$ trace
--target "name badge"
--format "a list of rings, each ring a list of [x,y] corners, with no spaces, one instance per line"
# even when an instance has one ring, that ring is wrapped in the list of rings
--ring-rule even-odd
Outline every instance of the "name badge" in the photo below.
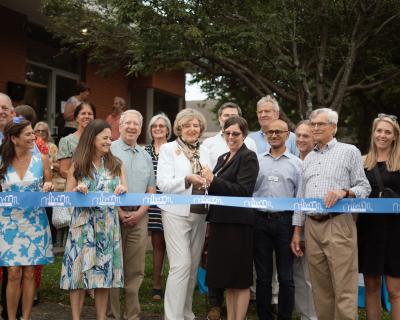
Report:
[[[268,181],[277,182],[279,181],[279,178],[275,176],[268,176],[267,179]]]

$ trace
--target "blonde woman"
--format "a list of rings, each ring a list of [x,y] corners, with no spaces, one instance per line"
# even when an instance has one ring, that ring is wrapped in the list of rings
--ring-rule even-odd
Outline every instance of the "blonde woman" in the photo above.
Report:
[[[384,275],[387,284],[391,306],[392,320],[400,320],[400,256],[398,252],[398,245],[400,229],[400,215],[379,215],[359,215],[358,225],[359,271],[364,274],[365,290],[365,301],[368,320],[381,319],[381,280]],[[373,121],[369,153],[364,157],[364,164],[366,175],[372,187],[371,198],[380,198],[379,178],[385,188],[389,188],[400,197],[400,148],[399,137],[400,131],[396,116],[379,114],[377,118]]]
[[[187,320],[195,318],[192,309],[192,301],[196,280],[196,274],[199,263],[206,230],[205,218],[207,212],[204,205],[160,205],[162,212],[162,220],[167,251],[170,268],[166,286],[164,304],[164,320]],[[204,189],[206,181],[201,175],[202,168],[206,166],[210,167],[210,162],[208,149],[200,145],[199,139],[204,131],[206,123],[203,115],[192,109],[184,109],[178,113],[174,123],[173,129],[177,139],[172,142],[163,144],[160,149],[157,177],[157,185],[163,193],[169,193],[187,195],[205,193]]]

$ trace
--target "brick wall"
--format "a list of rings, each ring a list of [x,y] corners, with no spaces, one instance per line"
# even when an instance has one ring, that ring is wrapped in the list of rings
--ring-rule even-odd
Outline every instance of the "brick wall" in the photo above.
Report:
[[[185,93],[185,75],[184,70],[174,70],[176,71],[160,72],[157,73],[152,76],[152,87],[158,89],[168,92],[181,97],[184,97]]]
[[[107,76],[103,76],[97,73],[98,69],[95,65],[88,64],[86,70],[86,81],[87,85],[91,88],[91,93],[89,97],[89,101],[93,103],[96,107],[97,117],[104,119],[111,111],[114,96],[118,96],[122,97],[128,102],[128,80],[122,70],[115,72]]]
[[[7,82],[10,81],[18,83],[25,83],[26,55],[26,33],[24,29],[26,21],[26,17],[4,7],[0,6],[0,29],[3,32],[0,32],[0,92],[6,92],[7,88]]]

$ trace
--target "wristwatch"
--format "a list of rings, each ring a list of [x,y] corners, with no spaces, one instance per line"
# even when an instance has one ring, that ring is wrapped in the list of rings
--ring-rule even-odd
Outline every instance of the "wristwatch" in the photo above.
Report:
[[[349,189],[343,189],[341,190],[345,191],[345,195],[344,198],[348,198],[349,196]]]

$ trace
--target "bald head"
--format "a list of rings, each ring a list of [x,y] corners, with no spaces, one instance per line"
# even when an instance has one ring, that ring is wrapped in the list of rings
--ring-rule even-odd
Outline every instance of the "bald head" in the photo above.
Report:
[[[288,125],[285,121],[278,119],[271,121],[267,127],[268,130],[272,130],[269,128],[272,128],[279,127],[281,130],[288,131]]]
[[[289,136],[288,126],[286,122],[282,120],[277,119],[270,122],[267,127],[266,134],[267,139],[269,144],[271,145],[271,149],[284,149],[285,143]]]
[[[12,102],[9,96],[3,93],[0,93],[0,132],[4,132],[3,131],[7,123],[11,121],[15,114]]]

